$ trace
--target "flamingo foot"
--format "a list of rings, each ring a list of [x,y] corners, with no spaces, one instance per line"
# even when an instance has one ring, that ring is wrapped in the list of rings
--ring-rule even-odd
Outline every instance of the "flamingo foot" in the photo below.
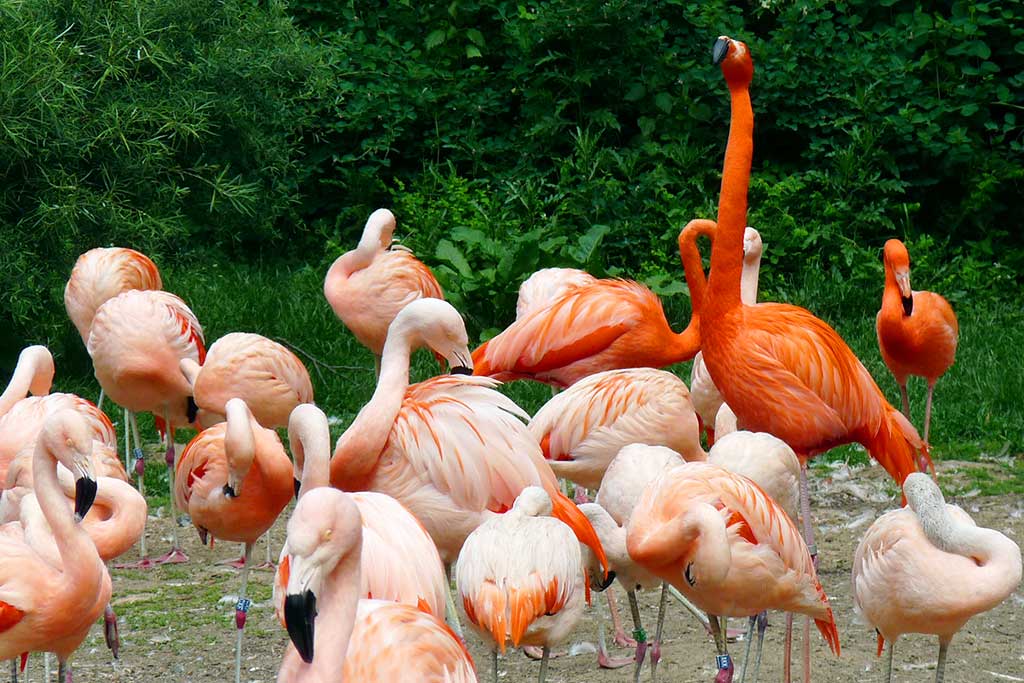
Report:
[[[618,669],[633,664],[635,660],[634,658],[616,658],[610,657],[608,653],[603,651],[598,651],[598,664],[601,669]]]
[[[714,683],[732,683],[733,673],[734,669],[731,659],[728,655],[719,655],[719,663],[721,664],[724,657],[725,662],[725,666],[719,668],[718,672],[714,680]]]
[[[654,640],[651,644],[650,658],[651,662],[651,669],[652,681],[657,681],[657,668],[661,658],[661,645],[660,640]]]
[[[104,634],[106,645],[111,651],[114,659],[118,659],[119,649],[120,644],[117,620],[116,614],[109,604],[105,607],[104,618]]]
[[[634,680],[639,681],[640,677],[640,673],[645,659],[648,647],[648,643],[645,641],[640,641],[637,646],[635,656],[635,671]]]
[[[276,572],[277,567],[276,563],[270,561],[266,561],[252,568],[256,570],[260,570]]]
[[[523,646],[522,650],[527,657],[534,660],[539,660],[543,659],[543,648],[536,646]],[[561,657],[566,655],[566,652],[549,652],[548,659]]]
[[[215,563],[217,565],[224,566],[228,566],[239,570],[245,568],[245,560],[244,556],[236,560],[222,560]]]
[[[159,564],[176,564],[189,562],[189,557],[179,548],[172,548],[169,552],[154,561]]]
[[[120,563],[114,565],[115,568],[120,569],[125,569],[148,570],[158,567],[161,564],[155,559],[146,557],[148,558],[142,558],[134,562]]]
[[[613,641],[617,646],[624,647],[635,648],[638,646],[638,642],[634,639],[627,635],[623,629],[619,627],[616,631],[613,637]]]

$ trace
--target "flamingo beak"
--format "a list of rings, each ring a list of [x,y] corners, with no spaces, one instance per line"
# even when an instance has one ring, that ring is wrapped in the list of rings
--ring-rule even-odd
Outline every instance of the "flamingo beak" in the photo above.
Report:
[[[616,577],[616,572],[610,569],[607,573],[606,577],[602,580],[594,587],[597,592],[602,592],[608,588],[614,581]]]
[[[294,491],[295,498],[298,499],[301,486],[301,482],[298,478],[293,479]]]
[[[91,476],[82,476],[77,479],[75,483],[75,519],[79,522],[84,518],[94,503],[97,491],[97,482]]]
[[[910,316],[913,311],[913,293],[911,288],[909,271],[902,270],[894,273],[896,282],[899,290],[905,315]]]
[[[235,488],[230,484],[225,484],[222,490],[225,496],[229,498],[237,498],[237,494]]]
[[[186,413],[187,419],[189,424],[195,424],[199,409],[192,395],[187,397]]]
[[[728,54],[729,48],[731,42],[729,38],[721,35],[716,41],[713,47],[713,51],[712,56],[714,65],[719,65]]]
[[[310,589],[298,594],[291,594],[286,596],[284,609],[286,626],[290,639],[304,662],[312,663],[314,652],[314,622],[317,615],[316,606],[316,596]]]
[[[463,349],[454,351],[446,357],[450,367],[450,374],[473,375],[473,365],[472,356],[468,349],[464,347]]]

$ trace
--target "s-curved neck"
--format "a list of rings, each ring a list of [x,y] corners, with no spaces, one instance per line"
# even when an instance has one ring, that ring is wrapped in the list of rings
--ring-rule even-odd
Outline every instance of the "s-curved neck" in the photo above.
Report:
[[[753,150],[753,112],[748,87],[730,84],[731,114],[730,131],[726,150],[719,204],[718,227],[712,248],[711,265],[708,288],[709,310],[715,316],[741,305],[740,282],[743,263],[743,241],[747,218],[747,198]]]
[[[301,480],[300,496],[315,488],[329,485],[331,455],[329,429],[327,419],[320,410],[311,404],[305,404],[296,409],[296,413],[303,409],[301,413],[292,415],[289,424],[289,437],[297,478]]]
[[[69,586],[87,582],[95,573],[97,563],[89,563],[88,558],[92,557],[98,559],[96,548],[87,533],[76,523],[71,509],[60,486],[57,475],[57,460],[49,444],[50,440],[43,432],[37,444],[33,462],[33,478],[35,494],[41,511],[53,534],[54,540],[61,558],[64,574],[70,577]]]
[[[700,236],[713,240],[716,227],[715,222],[707,219],[694,219],[687,224],[679,235],[678,242],[680,255],[688,288],[690,292],[693,315],[699,317],[707,287],[707,283],[702,260],[697,241]]]
[[[29,392],[35,395],[45,395],[49,393],[54,373],[54,366],[52,357],[47,349],[42,346],[33,346],[25,349],[19,354],[19,358],[13,374],[6,388],[0,396],[0,416],[6,414],[17,402],[26,397]]]

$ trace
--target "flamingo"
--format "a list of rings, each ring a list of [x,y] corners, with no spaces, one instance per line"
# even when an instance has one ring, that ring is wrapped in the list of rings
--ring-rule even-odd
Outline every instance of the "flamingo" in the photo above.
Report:
[[[549,400],[529,422],[530,433],[538,443],[556,476],[569,479],[581,487],[597,489],[609,465],[625,445],[639,442],[672,448],[687,460],[703,460],[705,455],[700,445],[697,417],[685,383],[672,373],[652,368],[628,368],[600,372],[583,378]]]
[[[665,473],[645,490],[628,523],[627,552],[639,565],[673,585],[708,613],[718,652],[716,683],[730,683],[733,669],[727,650],[725,634],[718,617],[752,616],[768,609],[780,609],[810,615],[836,656],[840,651],[839,637],[831,607],[817,577],[812,558],[796,527],[784,511],[750,480],[711,463],[685,463]],[[805,679],[809,678],[810,661],[805,649]]]
[[[360,511],[362,522],[362,597],[369,599],[381,599],[417,606],[423,606],[436,616],[443,617],[446,604],[446,589],[444,568],[436,547],[421,523],[396,500],[384,494],[368,492],[350,494]],[[294,469],[302,478],[296,477],[296,490],[299,498],[311,490],[329,484],[330,438],[327,418],[321,410],[312,404],[302,404],[292,411],[288,428],[290,449],[294,457]],[[287,565],[279,566],[274,583],[274,598],[279,617],[283,620],[284,597],[289,571]],[[288,550],[286,545],[281,552],[282,563],[286,561]]]
[[[715,425],[718,412],[723,404],[724,399],[708,372],[703,359],[703,352],[698,352],[694,359],[691,371],[690,396],[704,430],[707,434],[709,446],[713,445],[716,436]],[[760,235],[754,228],[747,226],[744,231],[743,254],[743,263],[741,279],[741,299],[744,305],[754,305],[757,299],[758,279],[763,247]],[[691,269],[687,269],[687,280],[692,299],[698,317],[706,288],[706,284],[703,271],[698,267],[695,274],[691,275]],[[683,252],[685,247],[688,253],[684,258],[695,258],[699,264],[700,256],[694,240],[685,240],[680,236],[680,251]],[[694,224],[715,224],[710,221],[691,221],[684,233]]]
[[[291,498],[293,490],[292,464],[275,432],[260,426],[242,399],[232,398],[226,405],[227,420],[201,432],[187,445],[178,462],[174,494],[177,506],[188,513],[204,544],[209,536],[244,543],[241,585],[236,611],[237,640],[236,645],[235,682],[239,683],[243,631],[250,602],[246,597],[248,574],[253,545],[272,525]]]
[[[423,297],[443,299],[443,291],[430,269],[407,250],[393,244],[393,235],[396,225],[395,215],[387,209],[378,209],[371,214],[366,223],[357,248],[347,252],[334,261],[327,274],[324,283],[324,294],[337,316],[354,335],[356,339],[373,353],[378,372],[389,325],[401,310],[410,302]]]
[[[955,359],[959,331],[957,319],[949,303],[941,295],[926,291],[912,291],[910,283],[910,257],[904,244],[895,238],[885,243],[884,256],[886,281],[881,307],[876,320],[876,329],[882,357],[895,378],[900,388],[903,414],[910,420],[910,412],[907,384],[908,374],[924,377],[928,384],[923,441],[928,444],[934,386],[937,381],[952,365]]]
[[[522,319],[529,313],[546,306],[567,292],[579,286],[587,286],[597,281],[595,277],[584,271],[573,268],[546,268],[535,272],[519,286],[516,310],[516,320]]]
[[[471,658],[458,637],[432,614],[398,603],[360,599],[362,580],[362,523],[359,510],[349,494],[327,487],[319,487],[302,494],[288,523],[287,540],[289,555],[280,565],[291,568],[286,583],[285,620],[290,639],[277,679],[281,683],[333,683],[343,681],[392,681],[396,683],[474,683],[477,679]]]
[[[457,589],[468,620],[478,634],[491,646],[493,659],[493,681],[498,681],[497,658],[498,649],[504,654],[508,641],[514,646],[531,645],[543,647],[539,681],[545,682],[550,648],[564,641],[569,637],[582,616],[585,589],[580,547],[572,530],[563,523],[550,517],[552,510],[551,499],[542,487],[530,486],[523,489],[508,512],[484,522],[468,536],[459,555],[457,566]]]
[[[202,330],[194,314],[180,298],[167,292],[131,290],[109,300],[98,309],[92,323],[87,348],[93,361],[96,377],[110,398],[129,412],[130,421],[126,421],[126,452],[130,433],[134,436],[134,470],[138,476],[140,489],[143,485],[143,466],[141,442],[135,414],[147,410],[164,418],[168,437],[165,459],[169,472],[169,489],[171,493],[173,547],[169,553],[154,561],[146,558],[144,535],[140,549],[142,557],[136,568],[149,568],[155,564],[183,562],[189,560],[178,544],[177,515],[174,510],[174,426],[193,423],[197,409],[191,399],[191,388],[178,367],[182,358],[190,358],[202,364],[205,357]]]
[[[330,466],[330,484],[347,491],[372,490],[393,496],[420,520],[434,541],[446,566],[455,561],[467,536],[484,521],[511,508],[516,496],[528,485],[541,485],[553,500],[554,515],[573,528],[581,542],[588,544],[603,561],[603,550],[589,523],[577,507],[558,490],[557,480],[523,422],[528,416],[512,401],[493,389],[499,383],[489,378],[449,375],[409,385],[409,358],[414,349],[427,346],[447,360],[455,373],[468,373],[471,362],[464,323],[457,311],[447,302],[428,298],[411,302],[392,322],[382,356],[381,371],[374,395],[337,442]],[[449,602],[449,614],[457,620],[455,606]]]
[[[21,351],[14,371],[6,387],[0,397],[0,416],[6,415],[15,404],[24,399],[29,394],[40,397],[49,394],[55,372],[54,362],[51,354],[45,346],[36,345],[25,348]]]
[[[675,334],[669,326],[658,298],[647,286],[628,280],[597,280],[589,285],[569,289],[558,298],[518,319],[501,333],[484,343],[473,352],[475,374],[504,380],[529,379],[546,383],[557,388],[564,388],[584,377],[603,370],[633,367],[662,367],[693,358],[700,346],[699,330],[693,322],[681,333]]]
[[[270,429],[287,426],[290,414],[298,404],[313,403],[313,389],[308,372],[297,356],[284,346],[261,335],[245,333],[230,333],[220,338],[211,345],[201,366],[189,356],[180,361],[181,370],[191,384],[194,402],[198,408],[198,421],[205,428],[224,420],[226,403],[232,398],[242,398],[260,425]]]
[[[746,221],[747,195],[753,146],[753,115],[748,92],[754,68],[748,47],[743,43],[724,36],[717,40],[713,52],[714,63],[720,63],[731,94],[732,117],[724,166],[717,231],[712,247],[711,270],[701,313],[701,337],[706,367],[729,405],[746,429],[771,433],[790,445],[801,460],[801,510],[807,544],[816,557],[806,486],[806,465],[808,458],[843,443],[860,442],[898,483],[917,468],[930,469],[932,462],[922,441],[909,421],[886,401],[881,391],[852,351],[832,328],[803,308],[770,303],[743,305],[740,295],[743,232]]]
[[[594,527],[608,556],[609,568],[626,591],[635,627],[636,643],[634,681],[638,681],[647,650],[650,645],[652,678],[656,680],[657,665],[660,660],[660,647],[665,608],[665,583],[635,562],[626,550],[626,531],[632,512],[645,488],[660,475],[684,462],[679,453],[665,446],[634,443],[621,448],[608,467],[594,503],[587,503],[580,506]],[[636,596],[637,589],[651,589],[659,586],[663,587],[656,632],[653,641],[648,643],[641,621]],[[592,584],[602,586],[599,572],[590,553],[584,551],[584,560]],[[602,666],[608,666],[607,657],[601,647],[598,659]],[[619,662],[609,662],[614,667]],[[699,619],[704,616],[696,612]],[[603,646],[603,627],[601,640]]]
[[[93,442],[86,422],[74,411],[61,411],[47,418],[35,448],[34,476],[39,507],[53,535],[60,562],[55,564],[48,561],[45,551],[46,543],[38,549],[33,537],[18,522],[0,527],[0,659],[8,659],[27,652],[56,652],[59,663],[59,681],[71,683],[67,661],[85,638],[94,621],[103,613],[111,594],[111,579],[90,537],[75,521],[88,512],[96,492],[96,483],[91,472],[89,453]],[[76,474],[74,512],[67,505],[57,477],[58,461]]]
[[[1017,543],[995,530],[980,527],[959,507],[945,503],[941,490],[927,475],[914,473],[906,478],[902,487],[909,506],[888,512],[874,522],[865,534],[855,552],[852,571],[852,584],[855,607],[877,631],[879,657],[886,639],[889,643],[885,680],[891,682],[893,655],[897,639],[904,633],[934,634],[940,639],[935,682],[942,683],[948,647],[953,637],[971,617],[996,607],[1016,590],[1022,578],[1021,551]]]

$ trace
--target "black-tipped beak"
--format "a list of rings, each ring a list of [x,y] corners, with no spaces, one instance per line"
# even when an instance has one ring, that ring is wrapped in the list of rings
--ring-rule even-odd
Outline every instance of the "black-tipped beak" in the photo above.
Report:
[[[729,38],[719,37],[716,41],[713,47],[713,64],[718,65],[721,63],[728,53],[730,42]]]
[[[201,541],[202,545],[206,546],[208,541],[208,536],[209,532],[206,528],[197,526],[196,529]]]
[[[187,397],[186,413],[188,421],[190,424],[195,422],[198,412],[198,407],[194,400],[192,396]]]
[[[293,479],[294,490],[294,494],[296,499],[299,497],[299,493],[301,488],[301,481],[298,479]]]
[[[305,663],[311,663],[314,655],[314,622],[317,614],[316,607],[316,595],[311,591],[307,590],[303,594],[286,596],[284,610],[286,627],[291,641]]]
[[[465,366],[455,366],[450,369],[450,374],[461,375],[473,375],[473,370]]]
[[[233,487],[229,484],[225,484],[222,489],[225,496],[236,499],[237,495]]]
[[[96,496],[97,490],[97,484],[95,480],[87,477],[81,477],[76,480],[75,489],[75,515],[77,520],[83,519],[92,506]]]
[[[913,311],[913,297],[912,295],[908,297],[901,297],[902,304],[905,316],[911,316]]]
[[[608,588],[613,583],[616,578],[616,574],[613,570],[609,570],[605,579],[596,588],[597,592],[602,592]]]

